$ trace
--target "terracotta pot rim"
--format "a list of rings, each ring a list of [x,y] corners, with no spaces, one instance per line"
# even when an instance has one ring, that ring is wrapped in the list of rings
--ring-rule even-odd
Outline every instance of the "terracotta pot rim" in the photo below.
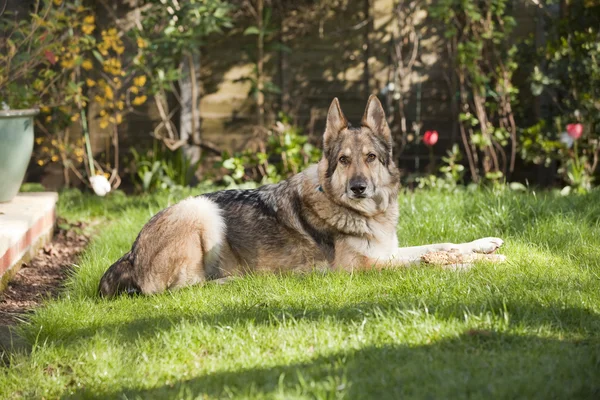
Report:
[[[5,117],[21,117],[34,116],[38,114],[39,113],[39,109],[11,109],[9,110],[0,110],[0,118]]]

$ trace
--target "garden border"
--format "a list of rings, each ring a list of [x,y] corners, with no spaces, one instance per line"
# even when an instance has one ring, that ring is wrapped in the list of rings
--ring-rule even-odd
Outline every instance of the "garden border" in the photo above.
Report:
[[[43,193],[20,193],[10,202],[0,204],[0,293],[4,290],[9,282],[19,270],[23,264],[32,259],[40,248],[49,242],[52,238],[54,225],[56,220],[56,204],[58,200],[58,194],[54,192],[45,192]]]

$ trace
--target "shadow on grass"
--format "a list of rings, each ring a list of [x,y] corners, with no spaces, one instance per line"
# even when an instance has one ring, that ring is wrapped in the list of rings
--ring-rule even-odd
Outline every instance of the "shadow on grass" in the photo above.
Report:
[[[255,368],[243,368],[204,375],[152,388],[135,387],[107,389],[85,388],[72,394],[74,398],[109,398],[113,397],[128,398],[195,398],[200,395],[222,398],[251,396],[289,398],[295,397],[364,399],[405,398],[571,398],[597,398],[600,394],[600,347],[598,341],[564,341],[534,337],[509,335],[486,331],[469,331],[458,337],[420,346],[387,345],[348,350],[330,355],[311,357],[307,348],[307,361],[297,363]]]
[[[217,313],[199,313],[193,309],[168,311],[152,317],[143,317],[132,320],[112,323],[101,322],[78,328],[74,327],[70,330],[62,330],[59,338],[48,337],[43,339],[48,343],[59,342],[63,345],[76,345],[89,339],[98,334],[105,334],[122,343],[130,343],[155,337],[159,333],[167,333],[182,323],[197,324],[219,327],[231,327],[242,326],[249,322],[258,325],[278,326],[285,322],[302,321],[312,321],[317,322],[330,319],[343,324],[359,324],[367,317],[372,318],[379,314],[401,315],[416,310],[424,310],[417,302],[411,301],[403,303],[394,297],[371,302],[360,302],[340,307],[325,306],[319,307],[283,306],[261,303],[248,307],[237,305],[225,305]],[[466,315],[482,316],[488,314],[509,321],[509,326],[519,326],[535,329],[543,327],[560,330],[565,333],[587,337],[591,335],[600,340],[600,314],[588,308],[567,307],[558,303],[524,303],[525,299],[520,301],[504,300],[499,296],[479,300],[475,298],[468,302],[444,304],[435,307],[433,299],[422,299],[428,303],[426,312],[442,321],[464,321]],[[188,290],[202,290],[199,288],[189,288]]]

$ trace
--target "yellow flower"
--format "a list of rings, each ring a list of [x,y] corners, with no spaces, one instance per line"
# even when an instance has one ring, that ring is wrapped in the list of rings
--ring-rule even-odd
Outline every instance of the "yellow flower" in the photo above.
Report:
[[[130,92],[134,94],[138,94],[139,90],[137,87],[133,86],[130,88]]]
[[[108,46],[103,42],[98,45],[98,49],[103,56],[104,56],[108,55]]]
[[[43,166],[44,165],[44,161],[42,160],[38,160],[37,163],[39,166]]]
[[[52,140],[51,142],[52,146],[57,146],[58,144],[59,143],[55,140]]]
[[[50,113],[50,111],[51,111],[49,107],[45,106],[44,107],[40,107],[42,108],[40,109],[42,113]]]
[[[48,124],[50,122],[52,121],[52,117],[51,116],[47,116],[45,120]]]
[[[145,84],[147,79],[146,76],[142,75],[134,78],[134,85],[138,86],[139,87],[143,87]]]
[[[122,66],[121,61],[115,58],[109,58],[103,62],[103,69],[104,71],[113,75],[120,75],[122,71],[121,72]]]
[[[52,161],[54,162],[58,161],[59,157],[57,155],[53,155],[51,158]]]
[[[35,140],[36,144],[41,145],[39,144],[43,143],[43,140],[45,139],[41,138],[36,138]]]
[[[134,99],[132,102],[132,104],[136,105],[140,105],[146,102],[147,98],[145,95],[143,95],[135,98]]]
[[[100,128],[104,129],[105,128],[109,125],[109,123],[107,119],[102,119],[99,124]]]
[[[122,117],[123,116],[119,113],[117,113],[116,116],[116,122],[117,124],[121,124],[123,120]]]
[[[45,147],[42,147],[41,151],[45,153],[49,152],[49,148],[47,146],[43,146]]]
[[[87,35],[89,35],[95,30],[95,26],[93,25],[83,24],[82,27],[82,32]]]
[[[148,44],[145,39],[141,38],[142,37],[137,37],[137,46],[142,49],[147,47],[148,45]]]
[[[73,115],[72,115],[70,119],[74,122],[78,120],[79,116],[79,114],[75,114]]]
[[[117,107],[119,110],[123,110],[124,108],[124,101],[121,100],[116,103]]]
[[[93,64],[92,64],[91,60],[87,59],[83,61],[81,65],[83,69],[87,70],[91,70],[93,68]]]
[[[112,100],[114,97],[114,93],[111,87],[107,85],[105,88],[105,96],[108,100]]]
[[[70,69],[74,67],[74,60],[72,59],[68,59],[70,60],[65,60],[61,61],[61,66],[66,69]]]
[[[89,78],[87,78],[86,81],[87,86],[90,87],[94,87],[96,84],[97,83],[93,80]]]
[[[78,157],[77,160],[80,164],[83,160],[83,158],[82,157]]]
[[[108,179],[109,177],[110,179],[110,174],[106,172],[103,174],[104,177]]]
[[[93,15],[88,15],[83,19],[83,23],[86,24],[90,24],[90,25],[95,23],[95,16]]]
[[[62,0],[53,0],[54,5],[56,6],[60,6],[62,4]]]

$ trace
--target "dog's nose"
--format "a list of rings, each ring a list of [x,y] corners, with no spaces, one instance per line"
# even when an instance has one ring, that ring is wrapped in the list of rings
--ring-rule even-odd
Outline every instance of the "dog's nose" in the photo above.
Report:
[[[350,188],[353,193],[357,195],[362,194],[364,193],[367,187],[366,182],[365,182],[361,180],[360,181],[350,182]]]

